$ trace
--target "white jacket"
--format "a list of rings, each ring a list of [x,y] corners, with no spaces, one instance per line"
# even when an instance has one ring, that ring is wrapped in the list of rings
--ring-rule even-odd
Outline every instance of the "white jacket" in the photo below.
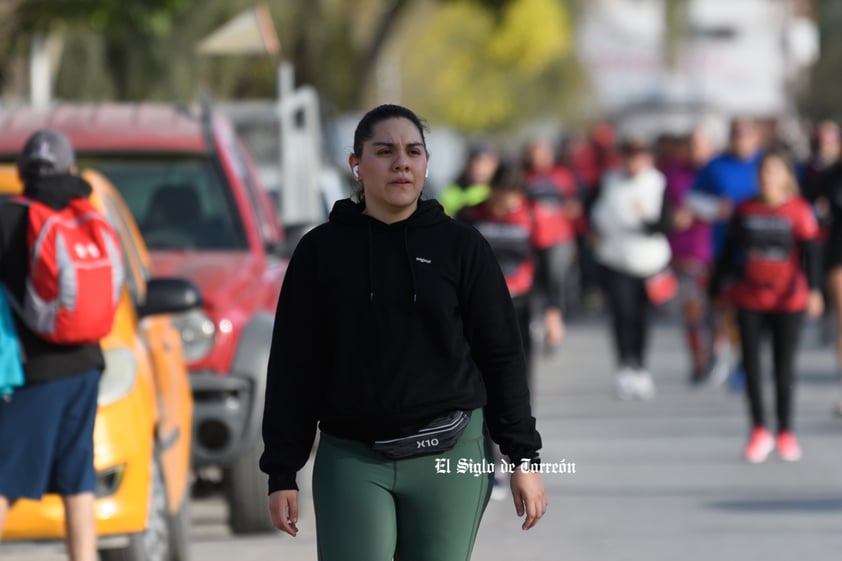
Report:
[[[596,260],[611,268],[634,276],[645,277],[655,274],[666,268],[671,258],[670,246],[665,234],[648,232],[644,224],[658,222],[661,216],[665,187],[665,177],[657,170],[653,168],[631,177],[623,172],[609,172],[603,180],[598,198],[591,211],[592,224],[598,235],[595,251]]]

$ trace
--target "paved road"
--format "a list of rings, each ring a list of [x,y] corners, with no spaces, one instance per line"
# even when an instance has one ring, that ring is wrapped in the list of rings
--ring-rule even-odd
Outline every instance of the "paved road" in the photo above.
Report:
[[[610,393],[611,354],[604,325],[595,322],[571,325],[562,349],[553,356],[541,358],[537,378],[536,411],[545,444],[544,460],[575,462],[576,475],[547,475],[551,511],[535,529],[522,533],[509,501],[490,503],[478,537],[474,559],[484,561],[539,560],[640,561],[794,561],[828,561],[842,559],[842,422],[829,415],[837,391],[832,354],[829,349],[806,349],[801,356],[796,425],[805,452],[802,462],[790,465],[773,459],[762,465],[747,465],[739,457],[747,429],[743,400],[721,388],[689,389],[685,384],[685,366],[682,343],[676,328],[662,324],[654,334],[651,362],[659,393],[653,402],[618,402]],[[232,538],[224,527],[224,511],[219,501],[205,500],[193,504],[194,559],[204,561],[315,560],[315,547],[312,516],[303,515],[299,537]],[[1,561],[55,561],[62,558],[55,546],[0,546]]]

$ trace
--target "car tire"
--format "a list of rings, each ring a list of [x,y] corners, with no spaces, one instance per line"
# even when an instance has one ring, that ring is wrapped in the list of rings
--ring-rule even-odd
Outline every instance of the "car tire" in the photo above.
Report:
[[[159,455],[156,450],[153,457],[150,487],[150,496],[149,509],[145,531],[127,535],[129,542],[125,548],[103,549],[99,551],[101,561],[177,561],[172,557],[171,538],[171,518],[168,511],[168,502],[162,467]]]
[[[224,471],[224,481],[225,495],[229,513],[229,527],[234,534],[250,534],[276,532],[276,528],[272,525],[269,513],[268,486],[267,477],[259,469],[258,464],[262,449],[260,439],[255,439],[230,467]]]

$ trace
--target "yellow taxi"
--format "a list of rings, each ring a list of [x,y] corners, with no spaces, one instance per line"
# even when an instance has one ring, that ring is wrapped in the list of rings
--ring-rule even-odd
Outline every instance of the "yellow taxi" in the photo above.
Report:
[[[112,331],[102,342],[106,365],[100,381],[94,437],[94,461],[97,477],[95,510],[100,554],[102,561],[179,561],[189,558],[189,495],[192,395],[178,331],[172,327],[170,314],[192,310],[201,304],[199,291],[191,282],[180,279],[150,279],[150,261],[146,246],[132,217],[116,189],[99,173],[89,170],[81,175],[93,187],[92,202],[109,219],[119,236],[123,251],[126,280]],[[40,501],[18,500],[10,510],[2,541],[63,539],[65,530],[63,507],[59,496],[47,495]],[[22,191],[15,166],[0,166],[0,199]]]

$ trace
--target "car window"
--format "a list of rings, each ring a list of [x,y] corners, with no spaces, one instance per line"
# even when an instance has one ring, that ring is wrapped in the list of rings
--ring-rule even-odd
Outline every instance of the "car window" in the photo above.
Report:
[[[267,212],[267,206],[263,201],[259,200],[266,195],[260,191],[248,165],[246,157],[241,151],[240,146],[236,146],[235,151],[236,155],[242,162],[244,172],[241,179],[245,185],[258,222],[262,238],[264,243],[275,241],[275,230],[273,229],[271,220]]]
[[[248,250],[244,228],[231,193],[217,165],[209,158],[201,156],[174,157],[170,156],[98,155],[79,157],[80,164],[99,170],[117,187],[134,217],[150,250]]]
[[[231,167],[239,180],[244,185],[252,215],[257,223],[261,239],[264,244],[275,242],[276,233],[266,214],[265,204],[259,199],[261,195],[254,180],[250,174],[249,158],[242,148],[232,128],[226,124],[219,123],[217,139],[222,146],[222,152],[228,156]]]

